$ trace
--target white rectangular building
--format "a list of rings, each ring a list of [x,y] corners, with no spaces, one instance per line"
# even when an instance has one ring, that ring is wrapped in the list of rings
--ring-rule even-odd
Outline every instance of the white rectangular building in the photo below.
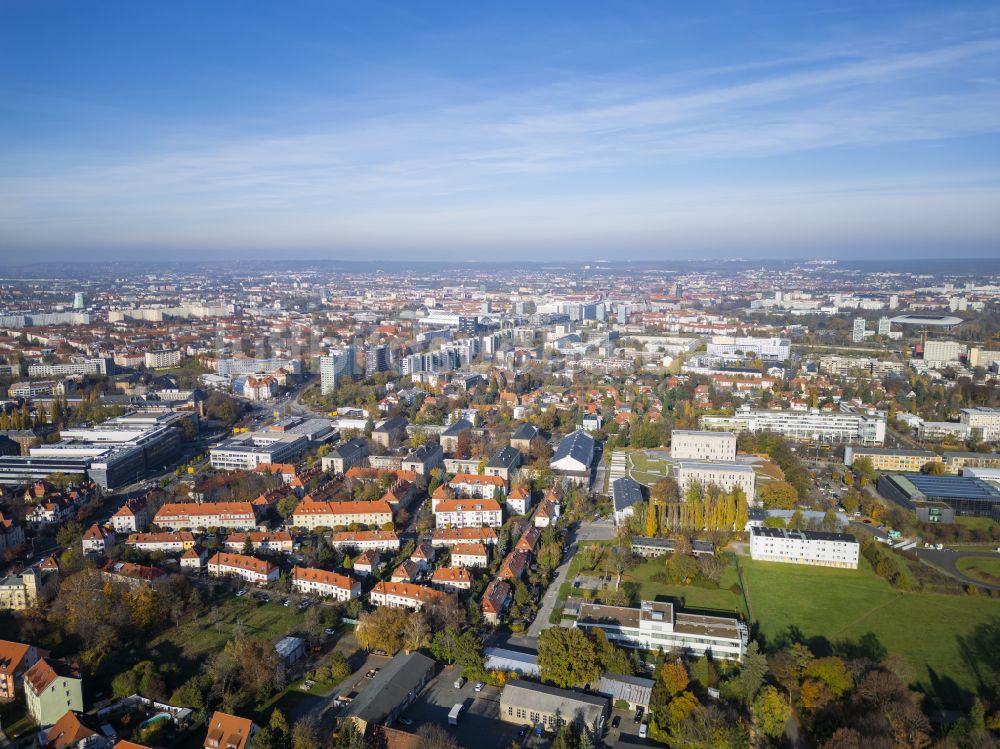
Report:
[[[671,436],[670,455],[673,460],[714,461],[726,461],[730,462],[735,460],[737,449],[737,440],[736,435],[730,432],[712,431],[674,430]]]
[[[792,439],[830,443],[858,443],[870,446],[883,446],[885,438],[886,424],[884,412],[879,412],[872,416],[838,411],[833,412],[777,410],[760,410],[740,409],[732,416],[701,416],[701,425],[704,429],[743,430],[752,432],[771,431]]]
[[[756,560],[854,569],[858,567],[859,544],[854,536],[842,533],[803,531],[781,528],[751,527],[751,559]]]
[[[768,360],[787,360],[790,356],[790,340],[782,338],[764,338],[721,336],[713,336],[712,340],[707,347],[707,356],[722,356],[743,355]]]
[[[751,466],[739,463],[682,462],[675,465],[676,479],[683,492],[691,483],[698,482],[704,487],[714,485],[728,492],[737,486],[742,489],[748,501],[754,499],[755,483],[755,473]]]

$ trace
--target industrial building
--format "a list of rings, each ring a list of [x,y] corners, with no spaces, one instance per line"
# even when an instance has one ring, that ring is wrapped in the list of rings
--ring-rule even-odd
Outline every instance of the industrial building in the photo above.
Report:
[[[919,521],[926,522],[953,523],[956,516],[977,517],[991,517],[1000,523],[1000,491],[992,484],[980,478],[969,476],[935,476],[919,474],[884,474],[878,479],[877,489],[880,494],[915,512]]]

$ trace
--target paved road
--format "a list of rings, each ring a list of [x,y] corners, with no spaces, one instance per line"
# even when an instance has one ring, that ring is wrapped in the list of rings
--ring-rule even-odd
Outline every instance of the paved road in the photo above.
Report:
[[[524,635],[529,638],[537,638],[542,630],[550,626],[549,618],[556,606],[559,589],[566,579],[571,559],[577,552],[577,545],[575,532],[572,528],[567,530],[567,545],[562,562],[557,569],[557,573],[555,578],[548,588],[542,599],[537,616]]]
[[[967,552],[921,548],[913,550],[921,561],[925,561],[964,583],[991,590],[1000,590],[1000,585],[991,585],[977,580],[966,575],[957,568],[957,561],[962,558],[971,557],[989,557],[1000,559],[1000,554],[987,552]]]
[[[615,535],[615,526],[613,521],[609,519],[604,519],[583,523],[576,532],[576,539],[581,542],[590,541],[605,541],[614,539]]]

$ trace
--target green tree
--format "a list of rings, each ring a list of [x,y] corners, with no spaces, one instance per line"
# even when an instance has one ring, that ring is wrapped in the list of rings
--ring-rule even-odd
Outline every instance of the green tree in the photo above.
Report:
[[[594,644],[582,629],[574,628],[551,627],[542,631],[538,644],[538,661],[542,680],[552,683],[559,687],[582,686],[598,680],[600,673],[600,668]]]
[[[757,643],[754,641],[749,644],[743,664],[734,684],[737,693],[744,705],[750,706],[762,685],[768,668],[766,658],[760,651]]]
[[[762,688],[752,703],[751,713],[758,730],[764,735],[773,739],[780,737],[784,731],[784,727],[791,714],[790,706],[784,697],[775,687],[768,685]]]
[[[792,509],[798,500],[798,493],[793,485],[786,481],[770,481],[763,486],[760,491],[760,496],[765,507],[769,509]]]

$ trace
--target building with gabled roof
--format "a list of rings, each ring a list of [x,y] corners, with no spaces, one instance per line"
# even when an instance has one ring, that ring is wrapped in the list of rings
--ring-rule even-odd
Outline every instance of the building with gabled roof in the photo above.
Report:
[[[278,567],[270,562],[246,555],[222,552],[218,552],[208,560],[208,575],[215,577],[237,577],[247,582],[259,585],[265,585],[278,579],[280,573]]]
[[[372,605],[396,607],[403,607],[417,610],[426,605],[440,602],[443,598],[444,594],[432,588],[405,582],[387,582],[381,581],[375,585],[369,595]]]
[[[497,544],[497,534],[494,528],[488,527],[469,527],[465,528],[436,528],[431,530],[430,537],[432,546],[437,547],[454,545],[459,543],[476,542],[489,546]]]
[[[292,568],[291,577],[292,588],[301,593],[310,594],[315,594],[341,601],[347,601],[359,597],[361,593],[361,584],[349,576],[316,568],[302,567],[297,566]]]
[[[510,603],[512,588],[508,582],[498,579],[494,579],[487,586],[483,594],[480,605],[480,609],[485,621],[493,626],[497,625]]]
[[[483,526],[498,527],[502,526],[502,508],[496,500],[490,499],[445,499],[438,501],[433,511],[436,527],[471,528]]]
[[[95,727],[88,725],[88,719],[79,713],[68,710],[44,734],[43,746],[50,749],[101,749],[111,742]]]
[[[471,575],[466,567],[457,566],[455,567],[440,567],[435,570],[431,578],[431,585],[436,588],[448,592],[457,592],[471,589],[472,581]]]
[[[219,711],[215,711],[209,721],[203,749],[250,749],[253,738],[258,729],[256,725],[251,720]]]
[[[82,681],[78,671],[64,661],[50,658],[41,658],[24,672],[24,684],[26,703],[28,713],[39,727],[43,728],[53,725],[69,710],[83,712]]]
[[[458,567],[479,568],[484,568],[488,566],[489,559],[487,549],[485,545],[481,543],[457,543],[451,549],[451,564]]]
[[[24,673],[39,660],[40,654],[33,645],[5,640],[0,640],[0,702],[9,702],[15,699],[17,690],[22,686]]]

